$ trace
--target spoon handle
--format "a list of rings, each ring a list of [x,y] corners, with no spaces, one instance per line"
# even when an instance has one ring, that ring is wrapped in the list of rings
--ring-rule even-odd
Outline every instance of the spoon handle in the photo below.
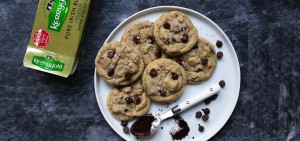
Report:
[[[219,92],[221,88],[218,84],[214,84],[210,86],[200,93],[196,95],[191,98],[184,101],[178,105],[171,109],[173,113],[173,115],[177,114],[189,108],[206,99]]]

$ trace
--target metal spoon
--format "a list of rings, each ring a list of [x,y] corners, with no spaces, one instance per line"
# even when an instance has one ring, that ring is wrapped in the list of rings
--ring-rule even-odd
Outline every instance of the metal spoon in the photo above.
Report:
[[[177,105],[167,112],[161,116],[159,117],[154,117],[155,119],[151,124],[151,126],[150,133],[144,134],[145,133],[137,134],[134,136],[140,137],[144,137],[152,135],[157,132],[157,131],[159,128],[162,121],[173,116],[178,114],[189,108],[206,99],[219,92],[221,88],[218,84],[214,84],[203,91],[201,94],[195,95],[195,97],[193,97]]]

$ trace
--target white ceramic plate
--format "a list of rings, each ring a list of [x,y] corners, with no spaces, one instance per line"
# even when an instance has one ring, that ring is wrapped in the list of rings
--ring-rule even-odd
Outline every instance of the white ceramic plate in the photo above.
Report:
[[[192,140],[207,140],[217,133],[224,125],[232,113],[235,107],[238,98],[240,85],[240,71],[238,59],[232,44],[222,29],[207,17],[195,11],[186,8],[171,6],[161,6],[147,9],[139,12],[129,17],[115,28],[106,40],[105,43],[113,40],[117,40],[119,41],[124,31],[131,23],[142,20],[149,20],[155,22],[158,17],[163,14],[173,10],[179,10],[187,14],[198,30],[199,36],[206,38],[212,43],[215,44],[217,40],[221,40],[223,43],[223,48],[214,47],[218,51],[222,51],[224,54],[223,58],[219,60],[215,71],[210,79],[198,85],[187,85],[183,95],[176,102],[172,103],[167,107],[167,105],[158,104],[153,102],[148,113],[152,113],[154,115],[160,114],[161,115],[174,106],[186,99],[191,97],[196,94],[200,94],[203,89],[208,87],[211,83],[217,83],[221,80],[225,80],[226,84],[225,88],[222,89],[217,99],[213,101],[208,105],[201,103],[179,115],[188,123],[190,130],[187,137],[183,139],[187,141]],[[106,106],[106,99],[111,89],[111,86],[98,76],[95,71],[94,76],[94,85],[98,104],[104,117],[111,127],[123,138],[129,141],[137,139],[133,135],[124,133],[119,121],[113,118],[110,114]],[[171,118],[163,122],[162,125],[163,129],[161,129],[154,135],[148,138],[143,139],[139,138],[139,140],[156,140],[167,141],[172,140],[170,133],[171,128],[175,126],[175,121]],[[201,111],[201,109],[208,107],[211,111],[209,120],[205,122],[201,119],[194,118],[196,111]],[[202,124],[205,128],[204,132],[198,132],[198,124]],[[133,122],[132,121],[128,125],[129,128]]]

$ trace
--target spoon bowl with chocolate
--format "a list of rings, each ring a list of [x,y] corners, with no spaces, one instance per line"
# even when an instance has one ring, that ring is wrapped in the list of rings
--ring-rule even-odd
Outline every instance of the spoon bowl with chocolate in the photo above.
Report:
[[[212,85],[206,89],[200,94],[190,99],[188,99],[181,103],[177,105],[172,108],[167,112],[161,116],[154,116],[150,115],[142,117],[135,121],[130,128],[130,131],[134,136],[139,137],[145,137],[150,136],[157,132],[157,131],[160,127],[161,122],[166,119],[174,116],[195,105],[208,98],[217,93],[221,90],[221,87],[217,83],[213,85]]]

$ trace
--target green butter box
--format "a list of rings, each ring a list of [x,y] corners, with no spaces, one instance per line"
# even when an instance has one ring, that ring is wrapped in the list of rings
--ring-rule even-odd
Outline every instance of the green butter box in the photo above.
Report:
[[[34,23],[30,40],[23,62],[25,67],[27,67],[42,71],[61,76],[67,77],[75,71],[77,66],[80,47],[80,43],[82,38],[90,4],[90,0],[40,0]]]

